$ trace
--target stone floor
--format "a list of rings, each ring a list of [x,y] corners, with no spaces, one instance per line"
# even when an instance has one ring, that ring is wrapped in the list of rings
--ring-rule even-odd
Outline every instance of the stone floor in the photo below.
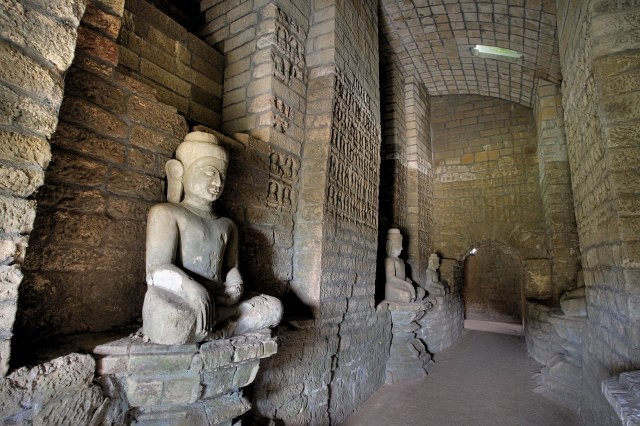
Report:
[[[533,375],[543,367],[527,355],[524,337],[486,332],[465,330],[463,337],[451,348],[435,355],[434,360],[436,364],[431,370],[428,377],[381,387],[356,413],[349,417],[343,426],[410,425],[430,425],[439,426],[470,425],[479,426],[484,425],[517,426],[532,425],[557,425],[568,426],[581,424],[578,415],[534,392],[535,382]]]

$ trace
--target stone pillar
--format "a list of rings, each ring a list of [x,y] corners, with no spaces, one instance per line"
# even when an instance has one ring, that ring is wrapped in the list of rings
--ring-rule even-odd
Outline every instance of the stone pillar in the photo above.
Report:
[[[412,268],[412,277],[414,281],[420,282],[428,265],[428,258],[437,248],[432,246],[433,194],[433,179],[430,113],[430,98],[425,88],[413,77],[408,77],[405,81],[405,116],[407,136],[406,162],[407,174],[406,202],[407,224],[406,237],[408,241],[407,262]]]
[[[547,232],[547,238],[551,263],[551,275],[552,279],[551,296],[556,304],[564,291],[576,287],[576,275],[580,265],[580,253],[576,226],[566,141],[560,87],[553,83],[538,79],[534,112],[537,128],[540,185]]]

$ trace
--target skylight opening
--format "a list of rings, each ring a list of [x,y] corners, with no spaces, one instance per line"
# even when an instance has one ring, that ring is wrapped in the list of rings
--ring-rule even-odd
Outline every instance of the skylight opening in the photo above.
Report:
[[[480,58],[502,60],[512,62],[516,62],[520,60],[523,56],[523,54],[517,51],[509,49],[492,46],[481,45],[477,45],[471,48],[472,55]]]

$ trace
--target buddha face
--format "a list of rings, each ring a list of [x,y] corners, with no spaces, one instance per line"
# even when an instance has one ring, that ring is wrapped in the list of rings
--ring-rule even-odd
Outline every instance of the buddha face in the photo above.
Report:
[[[204,157],[197,160],[190,165],[185,172],[183,180],[185,196],[198,199],[205,202],[212,202],[218,199],[223,191],[226,175],[226,170],[220,170],[220,161],[213,157]]]
[[[387,255],[391,257],[398,257],[402,251],[402,239],[398,238],[387,239],[386,247],[387,251]]]

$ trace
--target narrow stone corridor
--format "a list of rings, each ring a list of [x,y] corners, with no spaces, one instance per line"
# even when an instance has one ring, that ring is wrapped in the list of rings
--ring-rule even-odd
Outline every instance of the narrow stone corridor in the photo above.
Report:
[[[408,425],[452,426],[457,425],[499,425],[503,426],[520,425],[557,425],[568,426],[581,424],[578,415],[533,391],[536,385],[534,375],[542,366],[527,355],[525,342],[522,337],[502,334],[465,330],[463,337],[452,347],[434,356],[436,364],[431,370],[428,377],[381,387],[358,411],[349,417],[342,426]]]

